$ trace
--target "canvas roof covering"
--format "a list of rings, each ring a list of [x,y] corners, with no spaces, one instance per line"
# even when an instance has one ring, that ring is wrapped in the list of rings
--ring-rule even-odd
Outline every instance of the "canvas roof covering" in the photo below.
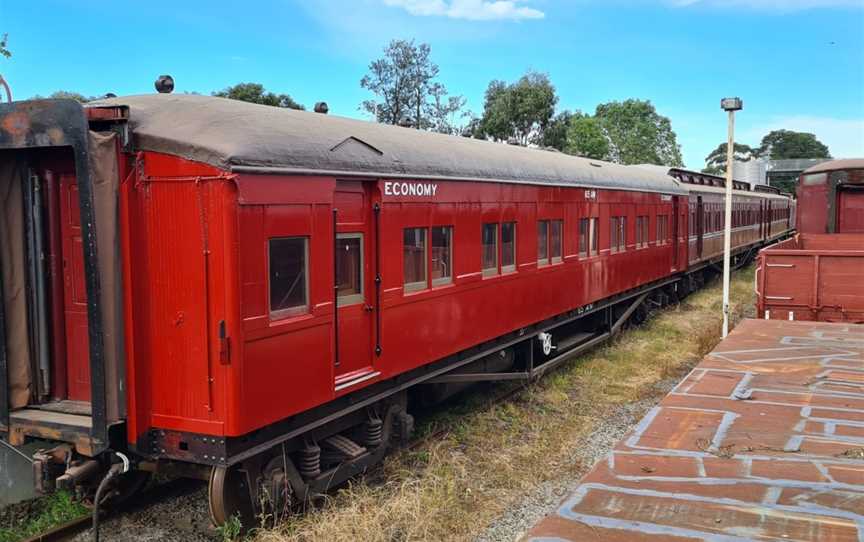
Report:
[[[152,94],[103,100],[90,105],[128,105],[135,148],[180,156],[231,171],[294,172],[449,179],[590,187],[683,194],[687,191],[676,180],[660,171],[650,171],[543,150],[525,148],[329,115],[279,108],[208,96],[169,94]]]
[[[805,170],[802,174],[807,174],[830,171],[850,169],[864,169],[864,159],[858,158],[856,159],[841,159],[824,162],[811,167]]]

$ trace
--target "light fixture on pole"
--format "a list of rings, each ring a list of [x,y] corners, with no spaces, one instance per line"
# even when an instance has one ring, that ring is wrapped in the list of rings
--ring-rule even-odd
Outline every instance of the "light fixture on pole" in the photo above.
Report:
[[[724,240],[723,279],[723,326],[722,335],[725,339],[729,332],[730,292],[731,229],[732,207],[733,169],[734,145],[734,114],[743,108],[743,100],[737,98],[725,98],[721,100],[721,106],[728,114],[728,130],[726,172]]]

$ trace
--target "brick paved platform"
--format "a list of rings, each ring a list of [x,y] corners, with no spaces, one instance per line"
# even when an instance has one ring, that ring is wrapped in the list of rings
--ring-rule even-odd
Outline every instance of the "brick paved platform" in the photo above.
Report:
[[[524,539],[530,541],[692,541],[741,542],[753,540],[864,541],[864,325],[745,320],[655,408],[583,479],[579,487],[556,511],[537,524]]]

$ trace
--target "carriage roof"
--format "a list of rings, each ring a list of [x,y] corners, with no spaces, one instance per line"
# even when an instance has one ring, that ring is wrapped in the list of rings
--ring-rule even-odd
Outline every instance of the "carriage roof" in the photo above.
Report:
[[[413,178],[474,181],[487,181],[560,186],[578,186],[684,195],[686,189],[663,171],[651,171],[539,149],[532,149],[462,137],[446,135],[330,115],[272,107],[216,97],[193,95],[151,94],[102,100],[91,105],[127,105],[136,148],[175,155],[235,172],[319,174],[390,178]]]

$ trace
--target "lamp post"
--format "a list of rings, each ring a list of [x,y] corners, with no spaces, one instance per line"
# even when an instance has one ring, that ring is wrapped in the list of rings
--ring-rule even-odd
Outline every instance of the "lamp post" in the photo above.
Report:
[[[743,100],[737,98],[725,98],[721,100],[721,108],[728,112],[728,129],[726,175],[725,208],[724,241],[723,280],[723,324],[722,337],[726,337],[729,331],[730,291],[731,230],[732,208],[733,168],[734,146],[734,114],[743,108]]]

